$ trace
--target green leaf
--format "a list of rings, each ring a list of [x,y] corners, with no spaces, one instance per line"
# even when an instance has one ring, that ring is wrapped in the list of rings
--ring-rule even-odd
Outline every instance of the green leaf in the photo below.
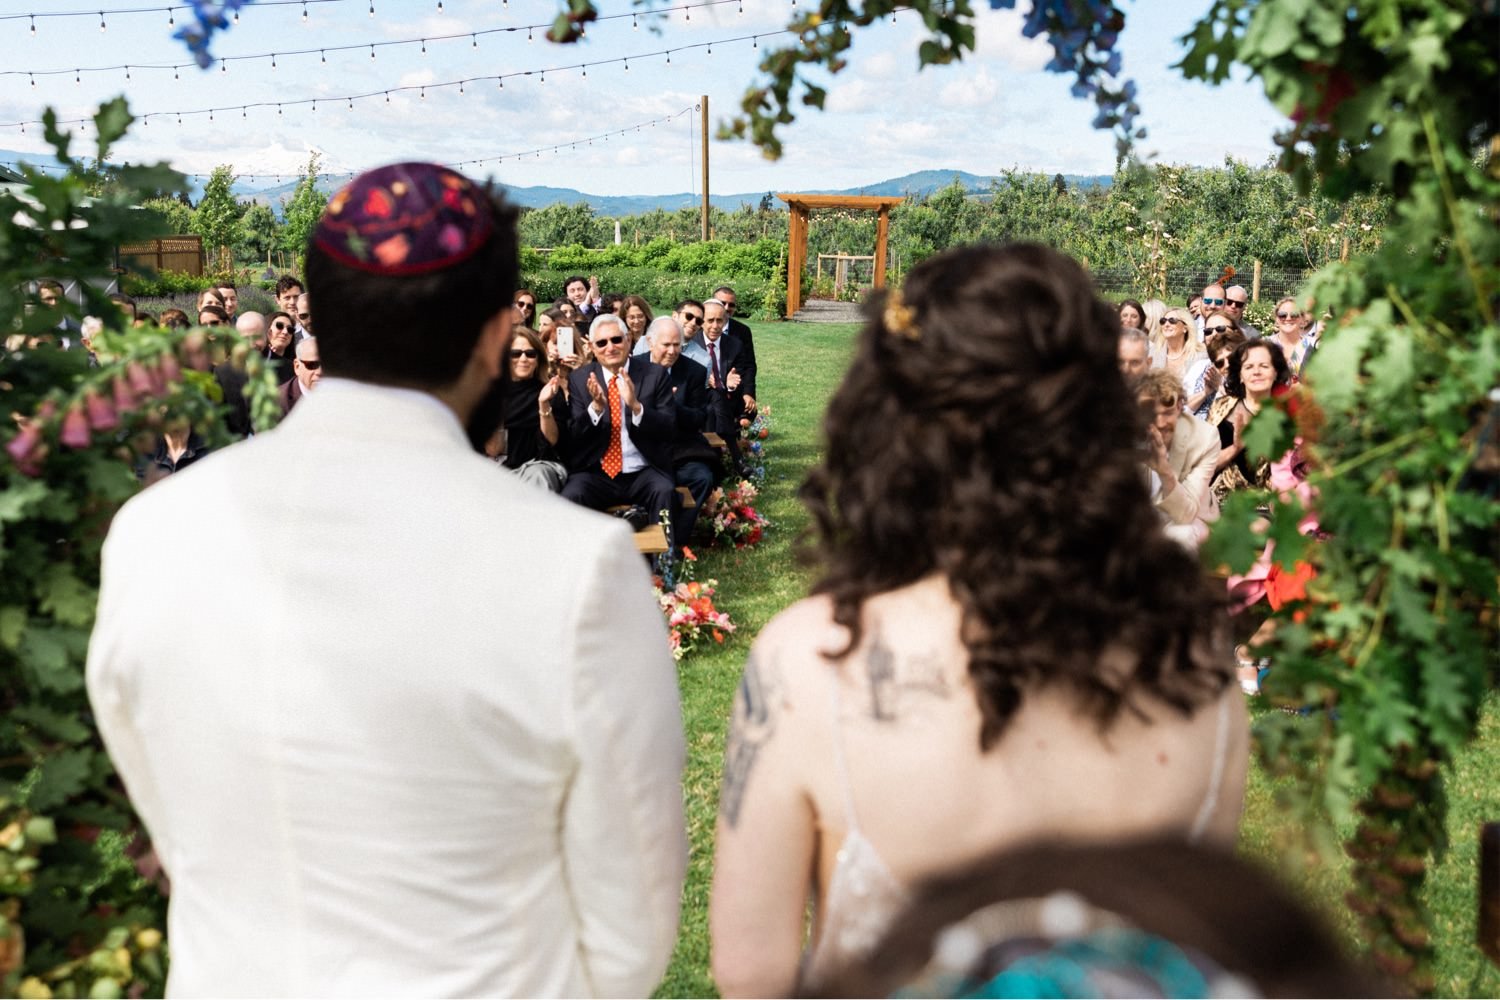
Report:
[[[1256,7],[1241,47],[1242,57],[1252,63],[1276,58],[1289,51],[1301,36],[1303,18],[1307,12],[1308,0],[1290,0],[1290,2],[1263,3]]]
[[[1279,459],[1290,446],[1290,423],[1284,411],[1271,406],[1265,406],[1248,423],[1244,432],[1245,451],[1250,461],[1255,464],[1262,458]]]
[[[24,607],[12,605],[0,608],[0,648],[13,651],[17,648],[26,626],[28,616]]]
[[[75,748],[52,754],[42,762],[38,779],[32,787],[27,797],[27,803],[34,811],[46,813],[64,805],[68,799],[76,795],[86,787],[91,770],[92,761],[98,751],[92,748]]]
[[[67,694],[81,690],[84,683],[80,654],[75,661],[74,652],[81,653],[80,645],[86,645],[87,639],[70,629],[38,627],[34,626],[25,630],[18,652],[20,660],[38,686],[60,694]]]
[[[53,739],[68,743],[83,743],[92,738],[92,730],[81,721],[39,704],[33,703],[14,707],[10,713],[12,719]]]
[[[97,132],[97,159],[102,162],[107,159],[110,148],[114,143],[124,136],[130,124],[134,121],[124,97],[120,96],[100,106],[93,119]]]
[[[1385,338],[1380,350],[1371,357],[1366,366],[1371,378],[1370,388],[1373,395],[1381,400],[1390,401],[1406,399],[1412,391],[1416,370],[1413,364],[1413,341],[1406,328],[1398,327],[1392,329]]]
[[[48,567],[36,585],[41,610],[53,616],[60,624],[84,627],[92,625],[97,598],[97,590],[79,581],[67,564],[55,563]]]
[[[1329,331],[1307,364],[1306,379],[1326,412],[1332,413],[1346,408],[1353,399],[1359,384],[1361,361],[1374,332],[1373,326],[1362,322],[1338,326]],[[1389,306],[1385,317],[1389,318]]]

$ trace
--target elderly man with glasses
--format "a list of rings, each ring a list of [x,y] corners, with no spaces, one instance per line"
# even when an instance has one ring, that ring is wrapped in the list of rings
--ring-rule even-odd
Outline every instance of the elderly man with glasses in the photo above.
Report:
[[[647,510],[652,521],[658,521],[662,511],[672,511],[676,495],[672,471],[672,446],[676,423],[675,406],[668,373],[647,355],[630,356],[629,334],[622,319],[610,313],[600,313],[591,323],[588,335],[595,360],[577,369],[570,377],[572,448],[569,475],[561,496],[597,511],[621,504],[634,504]]]

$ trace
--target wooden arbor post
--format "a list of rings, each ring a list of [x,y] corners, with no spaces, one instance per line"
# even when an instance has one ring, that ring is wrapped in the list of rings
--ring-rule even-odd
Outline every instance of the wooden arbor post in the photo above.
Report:
[[[787,266],[787,295],[786,318],[791,318],[801,307],[801,278],[807,257],[807,242],[810,211],[815,208],[844,208],[878,212],[874,270],[874,288],[884,288],[885,282],[890,207],[903,203],[904,198],[891,196],[852,196],[779,193],[777,197],[788,205],[790,212]]]

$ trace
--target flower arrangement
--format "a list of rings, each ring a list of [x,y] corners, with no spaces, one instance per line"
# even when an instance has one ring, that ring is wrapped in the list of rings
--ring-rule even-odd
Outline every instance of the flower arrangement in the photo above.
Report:
[[[674,660],[680,660],[708,637],[716,643],[721,644],[737,629],[728,614],[717,609],[713,599],[717,592],[717,581],[683,581],[668,590],[658,577],[655,581],[655,594],[667,621],[670,647]],[[689,564],[692,560],[689,553],[685,558]]]
[[[741,431],[739,446],[741,450],[740,470],[745,474],[745,478],[757,484],[764,484],[766,472],[765,443],[771,432],[771,406],[761,403],[754,418],[742,417],[740,421]]]
[[[712,525],[715,541],[729,542],[737,549],[760,543],[771,522],[755,509],[754,502],[760,493],[757,487],[750,479],[744,479],[714,490],[707,500],[699,521],[705,520]]]

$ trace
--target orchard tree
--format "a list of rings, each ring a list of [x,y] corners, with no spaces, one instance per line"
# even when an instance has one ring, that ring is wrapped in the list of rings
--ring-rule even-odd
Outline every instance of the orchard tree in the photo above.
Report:
[[[302,273],[306,250],[313,231],[330,196],[318,187],[319,176],[319,154],[312,153],[304,171],[291,196],[283,202],[284,227],[283,232],[283,245],[297,256],[296,271]]]
[[[242,208],[232,194],[233,172],[231,165],[220,165],[214,169],[191,219],[190,230],[203,238],[211,272],[226,273],[232,268],[232,248],[241,241],[240,217]]]
[[[281,247],[281,225],[270,206],[262,202],[252,202],[244,207],[241,220],[242,238],[240,246],[246,255],[257,261],[267,259],[270,254]]]

